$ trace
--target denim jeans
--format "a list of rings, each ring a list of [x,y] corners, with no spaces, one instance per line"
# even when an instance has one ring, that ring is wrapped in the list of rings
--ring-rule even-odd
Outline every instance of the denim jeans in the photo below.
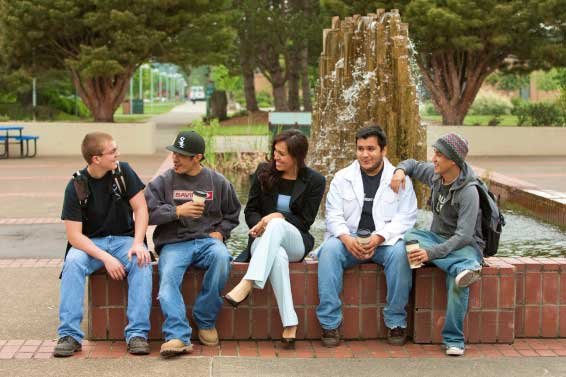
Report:
[[[468,306],[469,288],[458,288],[455,283],[455,277],[464,270],[479,270],[481,267],[482,258],[479,252],[472,246],[466,246],[462,248],[451,252],[443,258],[435,259],[430,262],[446,273],[446,287],[448,293],[445,324],[442,331],[443,343],[448,347],[452,346],[464,349],[464,338],[463,325]],[[412,229],[405,234],[405,240],[417,240],[420,247],[425,249],[445,242],[446,238],[440,236],[432,232],[416,229]]]
[[[128,260],[128,253],[133,243],[134,238],[126,236],[109,236],[91,239],[96,246],[118,259],[122,264],[127,272],[128,290],[128,298],[127,313],[128,323],[125,329],[126,343],[134,336],[139,336],[147,339],[150,326],[150,318],[152,283],[152,269],[150,264],[139,267],[135,256]],[[59,316],[60,324],[57,330],[59,337],[71,336],[80,343],[84,336],[80,326],[83,315],[83,306],[85,283],[85,277],[100,269],[104,266],[103,262],[72,246],[65,259],[61,281]]]
[[[231,267],[231,257],[224,243],[212,237],[198,239],[165,245],[160,252],[159,263],[159,292],[158,296],[164,319],[162,328],[165,341],[173,339],[180,339],[186,344],[190,343],[192,330],[187,319],[186,308],[181,291],[182,281],[187,268],[193,265],[198,268],[206,270],[201,289],[194,303],[193,310],[193,317],[199,329],[209,329],[215,326],[216,319],[222,305],[221,292],[228,280]]]
[[[391,329],[396,327],[407,328],[407,316],[405,307],[408,301],[412,283],[412,274],[406,254],[404,241],[400,240],[391,246],[378,246],[371,260],[365,261],[360,261],[350,254],[342,242],[338,238],[332,237],[324,242],[319,252],[318,269],[318,279],[319,303],[316,313],[322,328],[328,330],[337,328],[342,323],[341,301],[339,297],[343,287],[343,270],[358,264],[370,262],[377,263],[384,266],[387,286],[387,303],[384,309],[384,318],[386,326]]]
[[[263,235],[255,239],[251,247],[252,256],[244,279],[253,281],[255,288],[263,289],[268,278],[270,282],[277,302],[281,320],[284,327],[298,325],[298,318],[294,308],[289,271],[289,261],[294,262],[300,261],[304,255],[304,246],[301,234],[297,228],[285,220],[276,218],[269,222]]]

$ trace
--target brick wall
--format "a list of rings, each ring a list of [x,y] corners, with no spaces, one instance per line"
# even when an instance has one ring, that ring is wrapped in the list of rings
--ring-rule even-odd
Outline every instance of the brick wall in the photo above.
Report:
[[[488,258],[488,266],[482,271],[482,280],[471,287],[468,312],[465,322],[465,332],[468,343],[512,343],[515,337],[566,337],[566,258]],[[344,276],[343,306],[344,320],[342,335],[347,339],[385,338],[386,332],[381,311],[385,305],[386,287],[384,273],[380,266],[369,264],[349,269]],[[426,267],[415,271],[414,288],[408,307],[408,331],[417,343],[441,343],[440,331],[444,322],[446,302],[445,273],[434,267]],[[223,306],[217,322],[217,328],[222,339],[276,339],[280,337],[282,329],[277,307],[272,291],[268,284],[264,290],[254,290],[251,296],[235,310],[227,304]],[[124,326],[126,322],[125,312],[127,283],[114,281],[102,270],[90,276],[88,292],[89,311],[88,320],[88,338],[93,339],[122,339]],[[317,339],[321,334],[315,311],[318,300],[316,263],[291,263],[291,272],[293,296],[299,322],[297,334],[298,339]],[[193,302],[202,281],[203,271],[191,268],[185,276],[182,289],[191,326],[196,328],[191,316]],[[155,267],[150,339],[160,339],[162,318],[157,298],[157,272]],[[248,265],[236,263],[233,267],[231,277],[225,291],[229,291],[242,277]]]

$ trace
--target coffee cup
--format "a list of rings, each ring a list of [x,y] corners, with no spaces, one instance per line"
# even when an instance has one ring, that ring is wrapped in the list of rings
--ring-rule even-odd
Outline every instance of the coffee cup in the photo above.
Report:
[[[192,199],[194,203],[205,203],[206,198],[207,194],[205,191],[197,190],[193,192],[193,194]]]
[[[358,244],[363,245],[365,245],[369,243],[370,241],[371,233],[369,230],[365,229],[359,229],[357,232],[356,237],[357,235],[357,240]]]
[[[419,268],[423,266],[423,262],[419,263],[411,262],[411,260],[409,256],[413,250],[414,251],[420,249],[419,242],[416,240],[408,240],[410,241],[406,241],[405,246],[406,244],[406,249],[408,260],[409,260],[410,268],[413,269]]]

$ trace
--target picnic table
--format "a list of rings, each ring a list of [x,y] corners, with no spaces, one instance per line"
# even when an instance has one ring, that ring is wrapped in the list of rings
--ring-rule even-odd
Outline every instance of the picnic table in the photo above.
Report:
[[[0,143],[3,143],[4,149],[3,154],[0,154],[0,158],[10,158],[10,150],[9,148],[10,144],[19,144],[20,150],[20,158],[29,157],[34,157],[37,152],[37,142],[38,136],[27,135],[23,135],[23,131],[24,127],[17,125],[0,125]],[[34,144],[34,149],[33,154],[30,154],[29,142],[31,139]],[[24,142],[25,144],[25,154],[24,151]]]

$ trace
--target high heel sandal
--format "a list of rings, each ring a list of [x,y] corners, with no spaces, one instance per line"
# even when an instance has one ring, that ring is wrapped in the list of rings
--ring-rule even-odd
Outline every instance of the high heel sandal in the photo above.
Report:
[[[294,350],[295,348],[295,344],[296,338],[288,338],[282,337],[281,339],[282,347],[283,349],[290,350]]]
[[[236,301],[233,299],[227,294],[223,296],[223,299],[231,305],[232,307],[237,308],[242,302],[246,301],[250,294],[249,292],[241,301]]]

